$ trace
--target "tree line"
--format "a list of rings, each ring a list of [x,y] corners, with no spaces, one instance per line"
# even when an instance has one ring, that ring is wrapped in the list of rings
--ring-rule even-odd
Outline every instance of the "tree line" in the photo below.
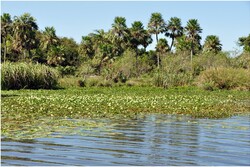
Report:
[[[160,13],[152,13],[146,28],[141,21],[134,21],[130,27],[127,26],[125,17],[115,17],[110,29],[106,32],[102,29],[94,31],[86,36],[82,36],[81,44],[76,43],[74,39],[65,37],[60,37],[56,35],[56,31],[54,27],[47,27],[43,30],[39,30],[36,19],[28,13],[18,16],[11,17],[9,13],[4,13],[1,16],[1,58],[2,62],[9,61],[28,61],[42,63],[54,67],[67,67],[65,66],[77,67],[86,62],[90,62],[97,73],[101,72],[102,67],[113,62],[122,55],[126,50],[130,49],[135,52],[136,61],[135,65],[138,69],[138,57],[145,55],[154,62],[153,65],[158,68],[161,66],[161,58],[169,54],[173,54],[185,53],[190,55],[191,61],[194,55],[205,52],[211,52],[216,54],[222,51],[222,45],[218,36],[212,35],[207,36],[203,45],[201,43],[201,37],[202,29],[197,19],[189,19],[184,27],[179,17],[172,17],[166,22]],[[250,52],[250,35],[248,36],[239,38],[239,45],[243,47],[245,52]],[[155,50],[146,51],[146,49],[153,41],[155,37],[156,43]],[[165,38],[159,38],[159,34],[164,34]],[[167,38],[171,39],[171,45],[168,44]]]

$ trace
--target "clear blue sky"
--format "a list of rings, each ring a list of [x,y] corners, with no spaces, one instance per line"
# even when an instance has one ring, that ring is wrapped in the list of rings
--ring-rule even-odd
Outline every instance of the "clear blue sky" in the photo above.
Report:
[[[191,2],[179,1],[160,1],[156,2],[148,1],[129,1],[125,2],[119,1],[111,1],[107,2],[99,1],[73,1],[27,1],[23,2],[19,1],[1,1],[1,13],[9,13],[13,16],[19,16],[26,12],[30,13],[37,21],[40,30],[44,30],[44,27],[49,26],[55,26],[58,37],[59,36],[73,37],[78,43],[81,41],[81,37],[87,35],[97,29],[103,29],[106,31],[111,28],[113,21],[116,16],[124,16],[127,20],[127,26],[130,27],[133,21],[142,21],[146,29],[151,13],[156,12],[160,12],[166,21],[175,16],[181,18],[184,27],[189,19],[198,19],[199,23],[203,30],[202,34],[202,45],[207,35],[216,35],[220,38],[224,51],[231,51],[238,47],[236,43],[239,37],[250,35],[250,1],[244,1],[240,2],[234,1],[212,1],[208,2],[204,1],[195,1]],[[151,44],[150,49],[154,49],[154,44]]]

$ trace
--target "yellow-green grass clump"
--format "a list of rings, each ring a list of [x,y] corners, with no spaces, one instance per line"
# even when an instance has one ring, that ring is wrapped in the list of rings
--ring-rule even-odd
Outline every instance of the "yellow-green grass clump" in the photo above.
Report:
[[[2,64],[1,65],[1,87],[3,90],[8,89],[6,90],[13,89],[49,89],[54,88],[57,86],[59,75],[58,76],[58,71],[52,68],[45,65],[29,63],[14,63],[6,62]]]

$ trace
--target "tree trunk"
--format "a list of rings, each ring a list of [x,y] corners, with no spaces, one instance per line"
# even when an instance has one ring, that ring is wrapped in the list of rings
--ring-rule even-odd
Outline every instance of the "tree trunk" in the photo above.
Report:
[[[156,41],[158,45],[158,33],[156,33]]]
[[[135,51],[136,51],[136,74],[138,78],[138,54],[137,47]]]
[[[158,53],[157,56],[157,66],[159,70],[160,67],[160,53]]]
[[[7,48],[6,43],[6,39],[4,38],[3,37],[4,41],[3,40],[4,48],[4,63],[6,60]]]
[[[172,38],[171,46],[170,47],[170,52],[172,49],[172,47],[174,43],[174,38]]]
[[[157,66],[159,70],[160,65],[159,58],[160,60],[160,56],[161,55],[157,54]],[[156,33],[156,39],[158,45],[158,33]]]
[[[194,53],[193,48],[193,43],[191,43],[191,72],[193,72],[193,59],[192,61],[193,57],[193,51]]]

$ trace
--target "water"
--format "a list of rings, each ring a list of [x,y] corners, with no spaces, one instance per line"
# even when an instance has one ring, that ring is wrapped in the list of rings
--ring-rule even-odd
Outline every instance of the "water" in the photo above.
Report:
[[[26,140],[13,140],[8,138],[2,137],[1,149],[2,165],[23,165],[32,166],[39,165],[43,166],[50,165],[101,165],[105,166],[136,165],[164,165],[168,166],[175,165],[210,165],[208,166],[219,165],[223,166],[232,165],[250,165],[250,117],[248,116],[214,120],[212,119],[193,119],[186,117],[180,117],[165,115],[148,115],[132,120],[106,119],[94,120],[103,123],[102,127],[87,128],[79,126],[74,128],[78,133],[68,133],[53,132],[50,137],[37,138]]]

